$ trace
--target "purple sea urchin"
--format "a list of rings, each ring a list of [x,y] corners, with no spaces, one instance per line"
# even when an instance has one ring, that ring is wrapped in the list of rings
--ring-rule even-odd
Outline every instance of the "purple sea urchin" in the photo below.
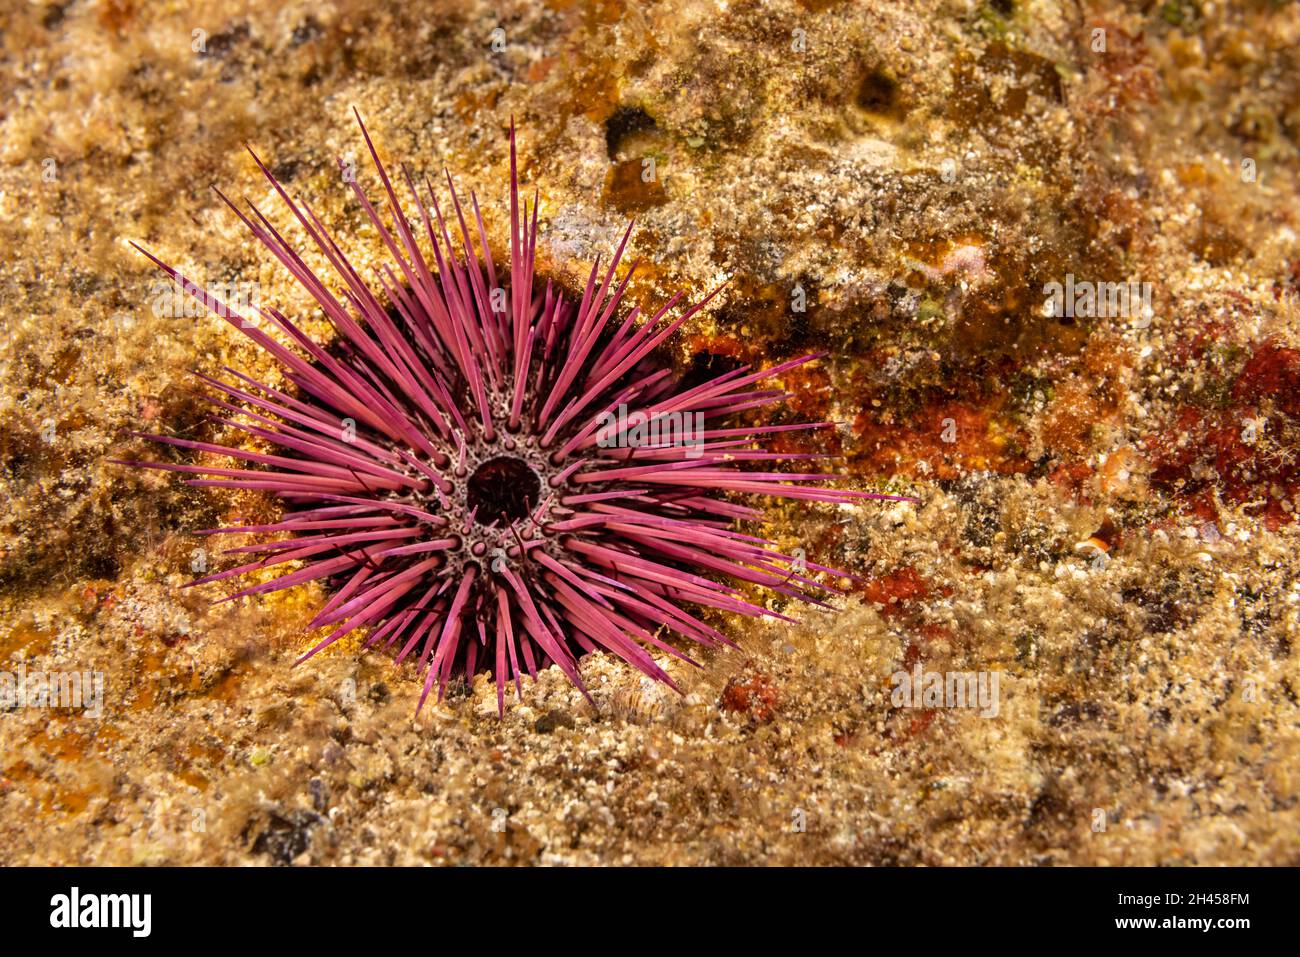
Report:
[[[553,662],[586,694],[576,660],[601,647],[653,678],[677,688],[646,648],[691,661],[665,633],[708,646],[733,643],[690,611],[705,606],[750,616],[786,617],[749,601],[725,577],[814,603],[837,588],[809,576],[843,574],[782,553],[769,541],[734,530],[735,521],[758,519],[762,512],[731,500],[736,493],[828,502],[892,497],[815,487],[831,476],[755,469],[756,463],[818,458],[769,452],[755,445],[759,435],[826,427],[827,421],[756,428],[718,424],[722,418],[783,400],[782,390],[756,388],[760,381],[819,357],[807,355],[755,373],[746,366],[686,388],[656,351],[720,290],[665,322],[682,293],[642,322],[637,308],[617,317],[635,264],[614,282],[632,224],[603,272],[594,264],[579,302],[534,277],[539,204],[520,206],[514,135],[511,129],[510,268],[499,276],[477,200],[470,196],[474,237],[449,175],[448,189],[463,248],[459,259],[429,178],[427,205],[408,169],[401,170],[421,223],[409,222],[364,125],[361,129],[386,196],[391,229],[353,177],[352,190],[391,255],[374,288],[366,283],[308,206],[293,199],[254,153],[259,168],[341,280],[340,293],[327,286],[253,204],[247,214],[222,194],[221,198],[316,300],[338,335],[328,350],[275,308],[259,308],[253,322],[146,251],[136,247],[202,303],[274,356],[297,391],[293,395],[230,369],[234,384],[199,375],[217,393],[207,399],[231,415],[215,420],[279,448],[281,455],[160,435],[138,435],[156,442],[243,460],[250,468],[140,461],[127,464],[202,475],[187,484],[270,491],[288,508],[275,523],[209,529],[202,534],[258,533],[286,536],[229,549],[257,560],[199,578],[200,585],[295,562],[288,574],[240,589],[226,601],[324,579],[331,595],[308,627],[337,626],[304,660],[357,628],[371,628],[364,645],[395,648],[398,663],[418,653],[424,702],[436,682],[440,698],[452,674],[492,670],[502,710],[506,684]],[[420,227],[434,258],[432,269],[415,236]]]

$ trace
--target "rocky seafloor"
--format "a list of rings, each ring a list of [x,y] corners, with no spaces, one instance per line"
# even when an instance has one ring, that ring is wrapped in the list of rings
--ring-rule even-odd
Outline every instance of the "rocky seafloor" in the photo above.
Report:
[[[773,2],[293,3],[2,2],[0,15],[0,674],[101,674],[102,708],[11,706],[0,715],[0,864],[85,864],[1216,864],[1300,864],[1297,523],[1300,500],[1300,5],[1282,0],[1046,2],[1042,0],[777,0]],[[256,282],[265,301],[305,317],[312,309],[208,187],[250,197],[288,228],[242,144],[251,144],[295,194],[306,196],[368,270],[383,252],[334,163],[365,154],[350,107],[360,110],[384,155],[479,190],[494,244],[505,243],[506,131],[515,117],[523,180],[542,189],[542,273],[574,283],[636,217],[631,253],[645,264],[631,297],[648,304],[732,277],[725,295],[679,337],[673,356],[685,370],[829,353],[783,381],[794,415],[840,423],[789,448],[840,453],[845,487],[913,494],[919,502],[775,509],[763,533],[862,578],[833,611],[804,610],[799,626],[715,617],[743,649],[709,654],[702,670],[664,661],[685,695],[654,686],[603,654],[583,659],[594,707],[552,668],[499,716],[488,675],[414,714],[421,682],[382,653],[341,648],[295,668],[318,588],[213,605],[220,587],[188,589],[202,528],[274,510],[255,496],[201,489],[106,461],[142,449],[133,429],[213,436],[189,371],[266,370],[267,360],[217,317],[157,315],[156,275],[129,239],[208,282]],[[920,672],[998,674],[996,709],[899,705],[893,675]],[[1150,283],[1149,313],[1049,315],[1043,288],[1071,281]]]

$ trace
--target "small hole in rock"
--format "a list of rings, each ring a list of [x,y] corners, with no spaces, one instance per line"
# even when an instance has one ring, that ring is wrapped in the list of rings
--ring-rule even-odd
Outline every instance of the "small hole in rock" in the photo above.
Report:
[[[865,112],[878,115],[896,117],[902,115],[899,84],[893,76],[883,70],[875,69],[867,74],[859,87],[856,98],[856,105]]]
[[[653,118],[639,107],[620,107],[605,121],[606,140],[608,155],[611,160],[617,160],[627,142],[640,134],[656,131],[656,124]]]

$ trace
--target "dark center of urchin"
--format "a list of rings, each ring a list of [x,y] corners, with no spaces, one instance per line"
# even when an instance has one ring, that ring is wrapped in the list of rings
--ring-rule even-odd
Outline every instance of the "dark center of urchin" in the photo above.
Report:
[[[511,456],[497,456],[481,463],[468,478],[466,485],[466,506],[473,516],[476,524],[494,527],[513,524],[530,516],[539,502],[542,485],[541,480],[532,467],[522,459]]]

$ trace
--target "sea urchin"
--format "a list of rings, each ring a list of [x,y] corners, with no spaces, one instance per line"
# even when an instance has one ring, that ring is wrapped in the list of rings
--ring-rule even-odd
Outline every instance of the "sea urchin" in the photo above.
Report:
[[[271,445],[279,455],[168,436],[133,434],[153,441],[250,462],[253,468],[141,461],[126,464],[197,474],[188,484],[269,491],[286,504],[278,522],[210,529],[201,534],[258,533],[277,537],[229,549],[257,559],[201,578],[197,585],[286,565],[289,572],[236,591],[226,601],[323,579],[329,597],[308,627],[339,626],[302,657],[309,657],[356,629],[370,628],[365,644],[396,648],[397,663],[417,654],[425,700],[436,683],[441,697],[452,674],[492,670],[501,710],[507,683],[554,663],[583,691],[577,657],[600,647],[676,689],[647,648],[690,661],[668,633],[708,646],[733,643],[697,615],[705,607],[752,616],[786,617],[750,601],[728,578],[815,603],[837,588],[809,576],[843,574],[780,552],[771,542],[734,530],[735,521],[761,518],[761,511],[734,501],[737,494],[832,502],[891,497],[816,487],[829,475],[762,470],[764,464],[819,456],[765,451],[755,443],[758,435],[826,427],[828,422],[730,428],[717,420],[784,400],[783,390],[758,388],[760,381],[819,357],[805,356],[754,373],[744,366],[688,388],[676,378],[660,347],[719,291],[666,320],[681,294],[641,322],[638,309],[618,315],[635,264],[614,284],[631,223],[605,271],[593,265],[580,301],[535,277],[539,205],[521,207],[512,123],[509,274],[497,270],[476,198],[470,195],[474,236],[450,178],[448,188],[462,248],[460,259],[429,179],[427,205],[408,169],[401,170],[421,225],[407,218],[363,123],[361,129],[387,199],[391,229],[354,177],[345,177],[392,259],[369,286],[307,205],[292,198],[254,152],[253,159],[341,281],[337,289],[327,285],[253,204],[247,213],[217,193],[316,301],[338,334],[327,349],[274,307],[245,316],[136,245],[188,293],[248,336],[282,365],[291,390],[278,389],[228,368],[234,383],[199,375],[217,393],[206,398],[231,416],[213,419]],[[416,236],[420,229],[434,259],[431,267]]]

